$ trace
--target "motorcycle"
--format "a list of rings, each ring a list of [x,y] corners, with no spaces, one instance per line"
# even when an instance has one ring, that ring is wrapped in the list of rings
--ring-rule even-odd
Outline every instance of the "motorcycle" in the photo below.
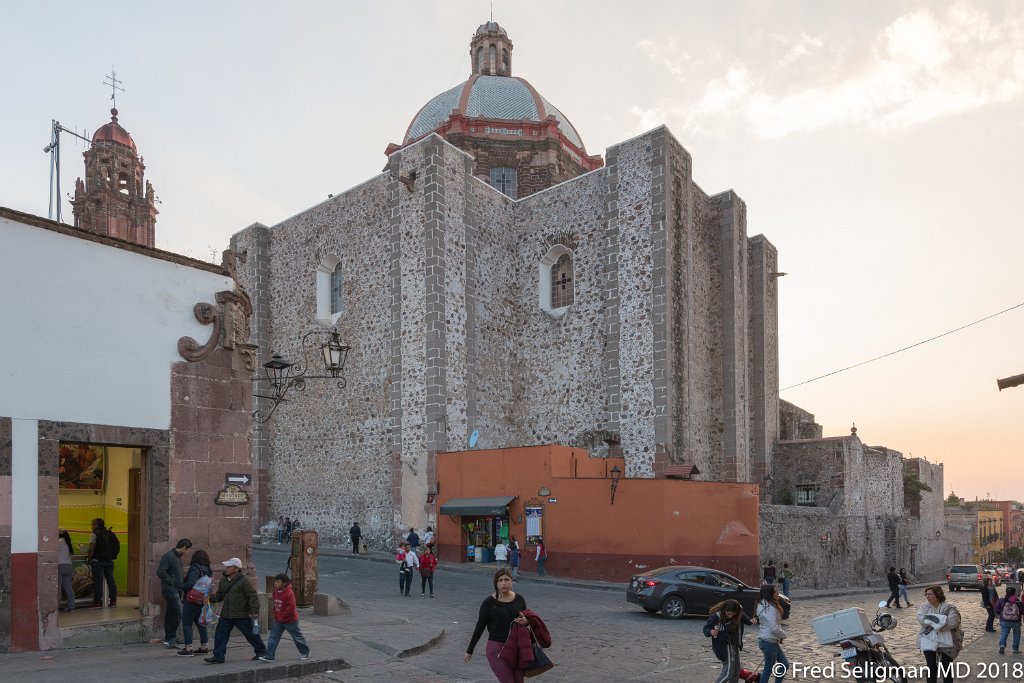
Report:
[[[872,634],[849,638],[836,643],[842,650],[836,657],[842,657],[856,681],[864,683],[875,681],[890,681],[894,683],[907,683],[906,671],[899,665],[886,648],[884,638],[880,632],[893,629],[899,623],[889,612],[884,611],[887,606],[885,601],[880,601],[875,616],[871,623]]]

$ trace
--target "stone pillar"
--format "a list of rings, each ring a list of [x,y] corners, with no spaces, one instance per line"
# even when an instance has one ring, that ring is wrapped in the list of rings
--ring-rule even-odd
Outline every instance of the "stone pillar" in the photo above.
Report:
[[[749,312],[749,332],[750,358],[748,399],[750,407],[750,480],[763,486],[765,476],[771,472],[771,452],[779,431],[778,374],[778,308],[777,285],[777,250],[762,234],[748,240]]]
[[[747,384],[747,307],[746,206],[732,190],[712,197],[717,207],[720,241],[720,260],[722,283],[722,325],[721,336],[723,352],[722,378],[723,386],[722,414],[723,429],[723,481],[748,481],[750,476],[747,411],[749,392]]]

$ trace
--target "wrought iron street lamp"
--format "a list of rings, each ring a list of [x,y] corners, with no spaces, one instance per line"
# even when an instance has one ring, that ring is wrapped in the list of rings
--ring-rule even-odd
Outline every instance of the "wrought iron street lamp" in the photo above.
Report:
[[[621,469],[616,465],[610,470],[611,478],[611,504],[614,505],[615,496],[621,476]]]
[[[269,362],[263,364],[264,376],[255,378],[255,382],[265,382],[269,389],[269,393],[255,393],[256,397],[271,400],[269,409],[262,408],[252,413],[252,419],[260,425],[269,421],[279,405],[288,400],[287,395],[291,390],[304,391],[307,380],[314,379],[336,380],[339,389],[345,389],[347,382],[343,375],[344,367],[351,347],[342,343],[337,328],[330,330],[314,330],[303,336],[301,343],[302,361],[290,362],[278,354],[274,354]],[[309,357],[315,348],[318,352],[324,365],[324,374],[309,374]],[[329,339],[317,345],[311,338],[318,335],[329,335]]]

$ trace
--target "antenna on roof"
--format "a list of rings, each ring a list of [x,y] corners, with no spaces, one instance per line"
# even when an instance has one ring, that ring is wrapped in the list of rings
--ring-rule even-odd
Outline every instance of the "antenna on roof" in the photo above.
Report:
[[[116,93],[119,89],[122,92],[126,92],[122,85],[122,81],[116,77],[116,72],[113,65],[112,66],[111,74],[105,75],[104,84],[110,86],[112,90],[111,99],[113,103],[112,107],[116,109]]]

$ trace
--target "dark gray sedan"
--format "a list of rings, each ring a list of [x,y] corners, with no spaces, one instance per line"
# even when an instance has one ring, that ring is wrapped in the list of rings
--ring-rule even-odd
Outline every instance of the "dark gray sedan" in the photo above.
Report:
[[[730,598],[739,601],[746,613],[752,616],[760,595],[760,589],[749,586],[730,575],[715,569],[690,566],[666,566],[632,576],[626,594],[627,601],[640,606],[645,610],[652,613],[660,611],[666,618],[678,619],[687,614],[707,616],[711,606]],[[784,611],[783,618],[788,618],[790,610],[790,601],[780,594]]]

